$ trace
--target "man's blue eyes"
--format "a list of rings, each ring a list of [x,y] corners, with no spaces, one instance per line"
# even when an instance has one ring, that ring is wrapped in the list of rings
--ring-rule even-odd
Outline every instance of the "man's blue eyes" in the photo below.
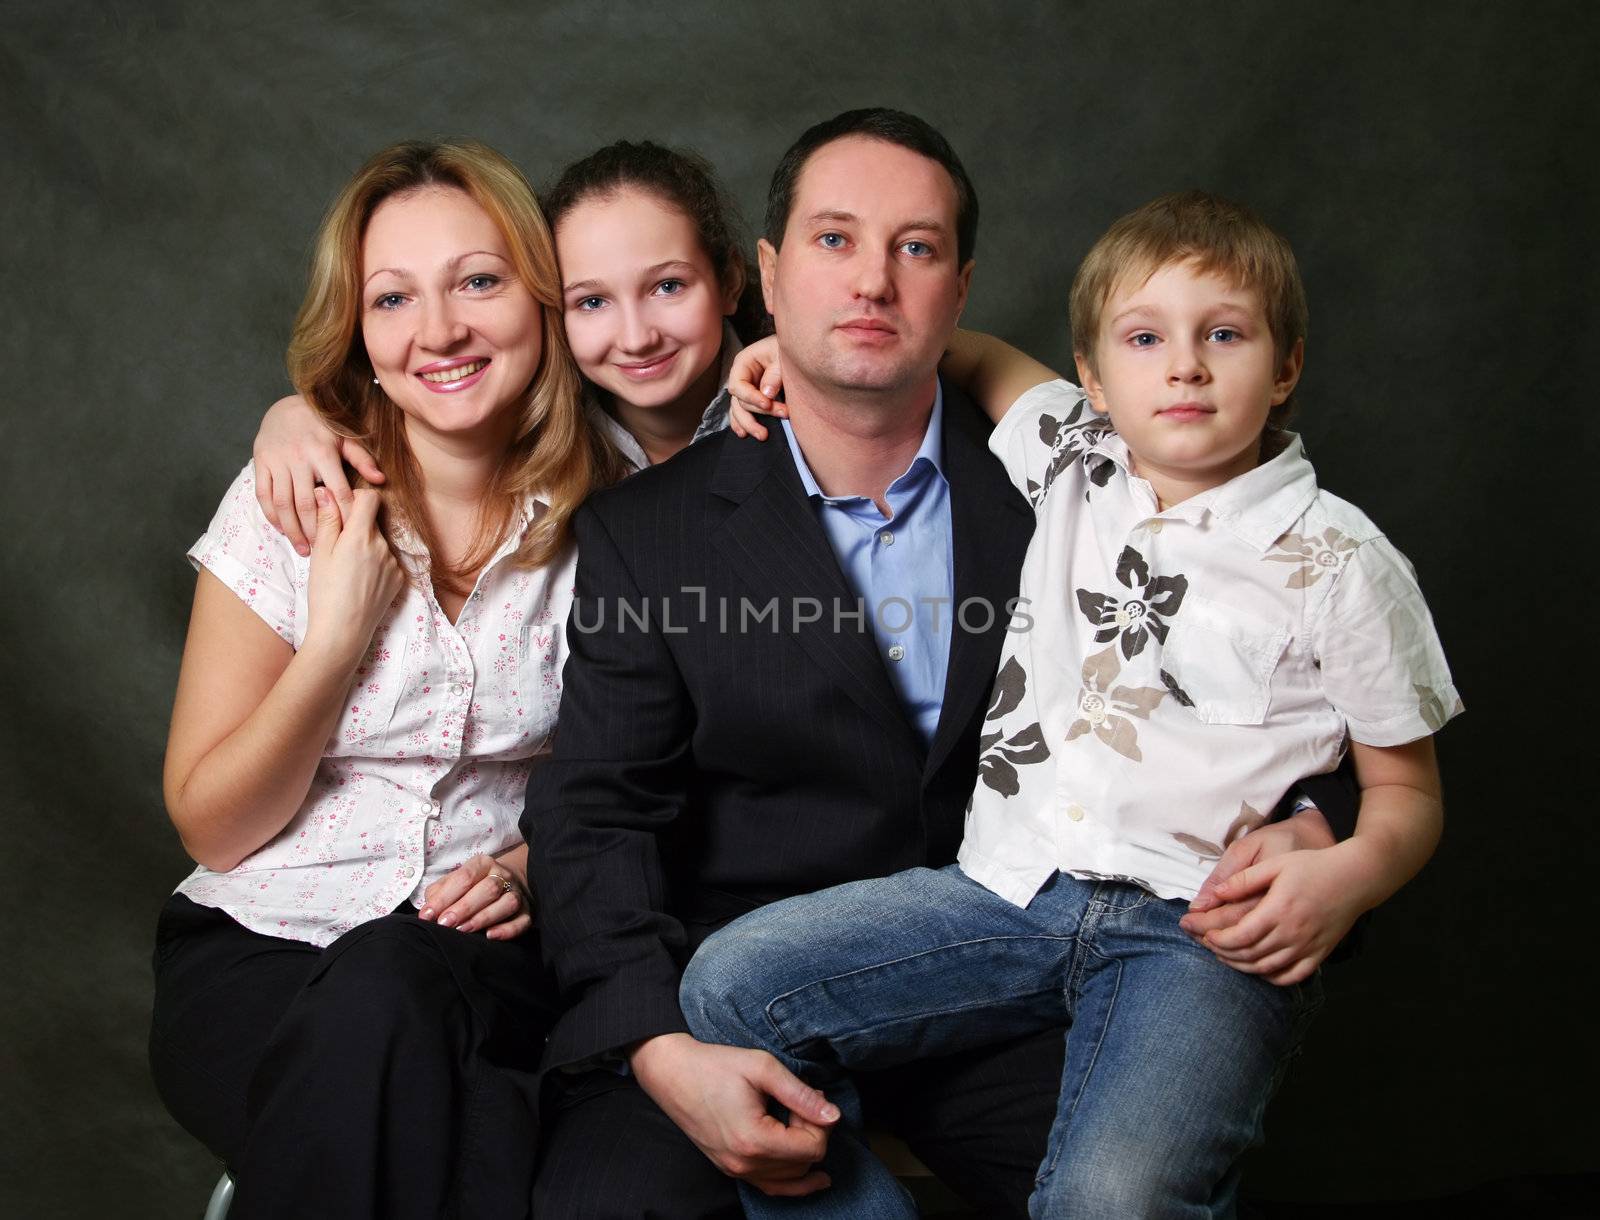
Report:
[[[911,256],[920,258],[933,255],[933,248],[929,243],[918,240],[902,242],[898,248]],[[818,236],[817,241],[825,248],[832,250],[842,249],[847,241],[843,234],[829,232]]]

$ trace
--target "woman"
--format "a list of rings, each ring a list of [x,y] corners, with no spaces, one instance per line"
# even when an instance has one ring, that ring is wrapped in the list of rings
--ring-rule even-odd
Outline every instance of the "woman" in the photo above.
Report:
[[[631,470],[664,461],[701,435],[726,425],[727,397],[721,392],[731,363],[743,344],[761,335],[765,318],[757,286],[749,275],[735,214],[704,159],[647,142],[621,142],[606,146],[567,167],[544,197],[562,271],[562,303],[567,338],[589,389],[591,418]],[[324,483],[343,507],[349,495],[344,461],[370,482],[383,481],[382,465],[354,440],[334,434],[298,396],[273,404],[255,441],[257,496],[263,511],[305,555],[316,531],[313,487]]]
[[[342,516],[320,492],[321,530],[308,560],[265,525],[247,467],[190,555],[200,572],[173,716],[163,785],[170,815],[197,867],[165,906],[158,936],[151,1066],[173,1115],[225,1160],[239,1183],[233,1217],[519,1215],[527,1208],[536,1129],[537,1057],[551,1000],[531,926],[518,819],[528,767],[554,728],[574,560],[569,518],[591,488],[621,472],[621,461],[587,424],[558,314],[561,298],[552,241],[530,188],[509,161],[478,143],[398,144],[376,155],[345,188],[323,224],[288,357],[293,381],[327,426],[364,443],[390,474],[385,491],[355,490]]]

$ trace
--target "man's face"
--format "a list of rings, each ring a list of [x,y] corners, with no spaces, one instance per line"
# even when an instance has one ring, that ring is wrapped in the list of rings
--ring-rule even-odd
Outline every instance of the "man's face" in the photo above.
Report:
[[[964,306],[973,263],[958,265],[955,186],[946,170],[933,160],[894,144],[862,136],[847,136],[816,149],[800,171],[781,249],[763,240],[759,246],[763,291],[781,342],[785,382],[802,381],[822,392],[906,392],[930,381]]]

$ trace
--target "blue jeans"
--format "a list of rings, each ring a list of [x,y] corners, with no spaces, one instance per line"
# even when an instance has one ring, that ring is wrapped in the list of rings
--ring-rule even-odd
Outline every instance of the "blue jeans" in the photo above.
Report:
[[[1056,1114],[1029,1208],[1033,1217],[1208,1217],[1233,1215],[1240,1157],[1261,1138],[1263,1110],[1321,1000],[1320,978],[1284,989],[1224,965],[1177,926],[1186,906],[1124,883],[1087,881],[1059,874],[1022,910],[949,867],[855,883],[768,906],[730,924],[706,941],[685,971],[680,999],[691,1030],[702,1040],[767,1050],[828,1095],[845,1114],[824,1162],[834,1185],[803,1200],[773,1199],[741,1186],[748,1216],[915,1217],[910,1197],[858,1139],[860,1108],[848,1073],[960,1050],[1055,1026],[1067,1026],[1066,1057]]]

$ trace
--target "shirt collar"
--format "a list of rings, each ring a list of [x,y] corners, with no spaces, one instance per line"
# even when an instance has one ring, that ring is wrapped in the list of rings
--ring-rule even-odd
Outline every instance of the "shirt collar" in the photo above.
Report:
[[[1257,551],[1265,553],[1305,512],[1318,494],[1314,469],[1305,457],[1301,437],[1291,433],[1283,450],[1275,457],[1195,499],[1209,501],[1207,507],[1233,532]]]
[[[1164,511],[1183,520],[1198,521],[1208,512],[1254,550],[1265,553],[1306,510],[1318,494],[1314,469],[1306,458],[1299,434],[1288,433],[1285,446],[1275,457],[1217,487],[1193,497]],[[1087,469],[1094,471],[1101,463],[1114,462],[1127,477],[1132,477],[1130,459],[1125,440],[1108,428],[1082,456]]]
[[[942,384],[936,380],[935,398],[921,445],[904,472],[890,484],[890,490],[917,470],[920,464],[942,477],[942,419],[943,403]],[[780,421],[806,495],[819,497],[831,504],[866,498],[859,496],[829,497],[822,491],[802,452],[790,426],[790,421],[786,418]]]

